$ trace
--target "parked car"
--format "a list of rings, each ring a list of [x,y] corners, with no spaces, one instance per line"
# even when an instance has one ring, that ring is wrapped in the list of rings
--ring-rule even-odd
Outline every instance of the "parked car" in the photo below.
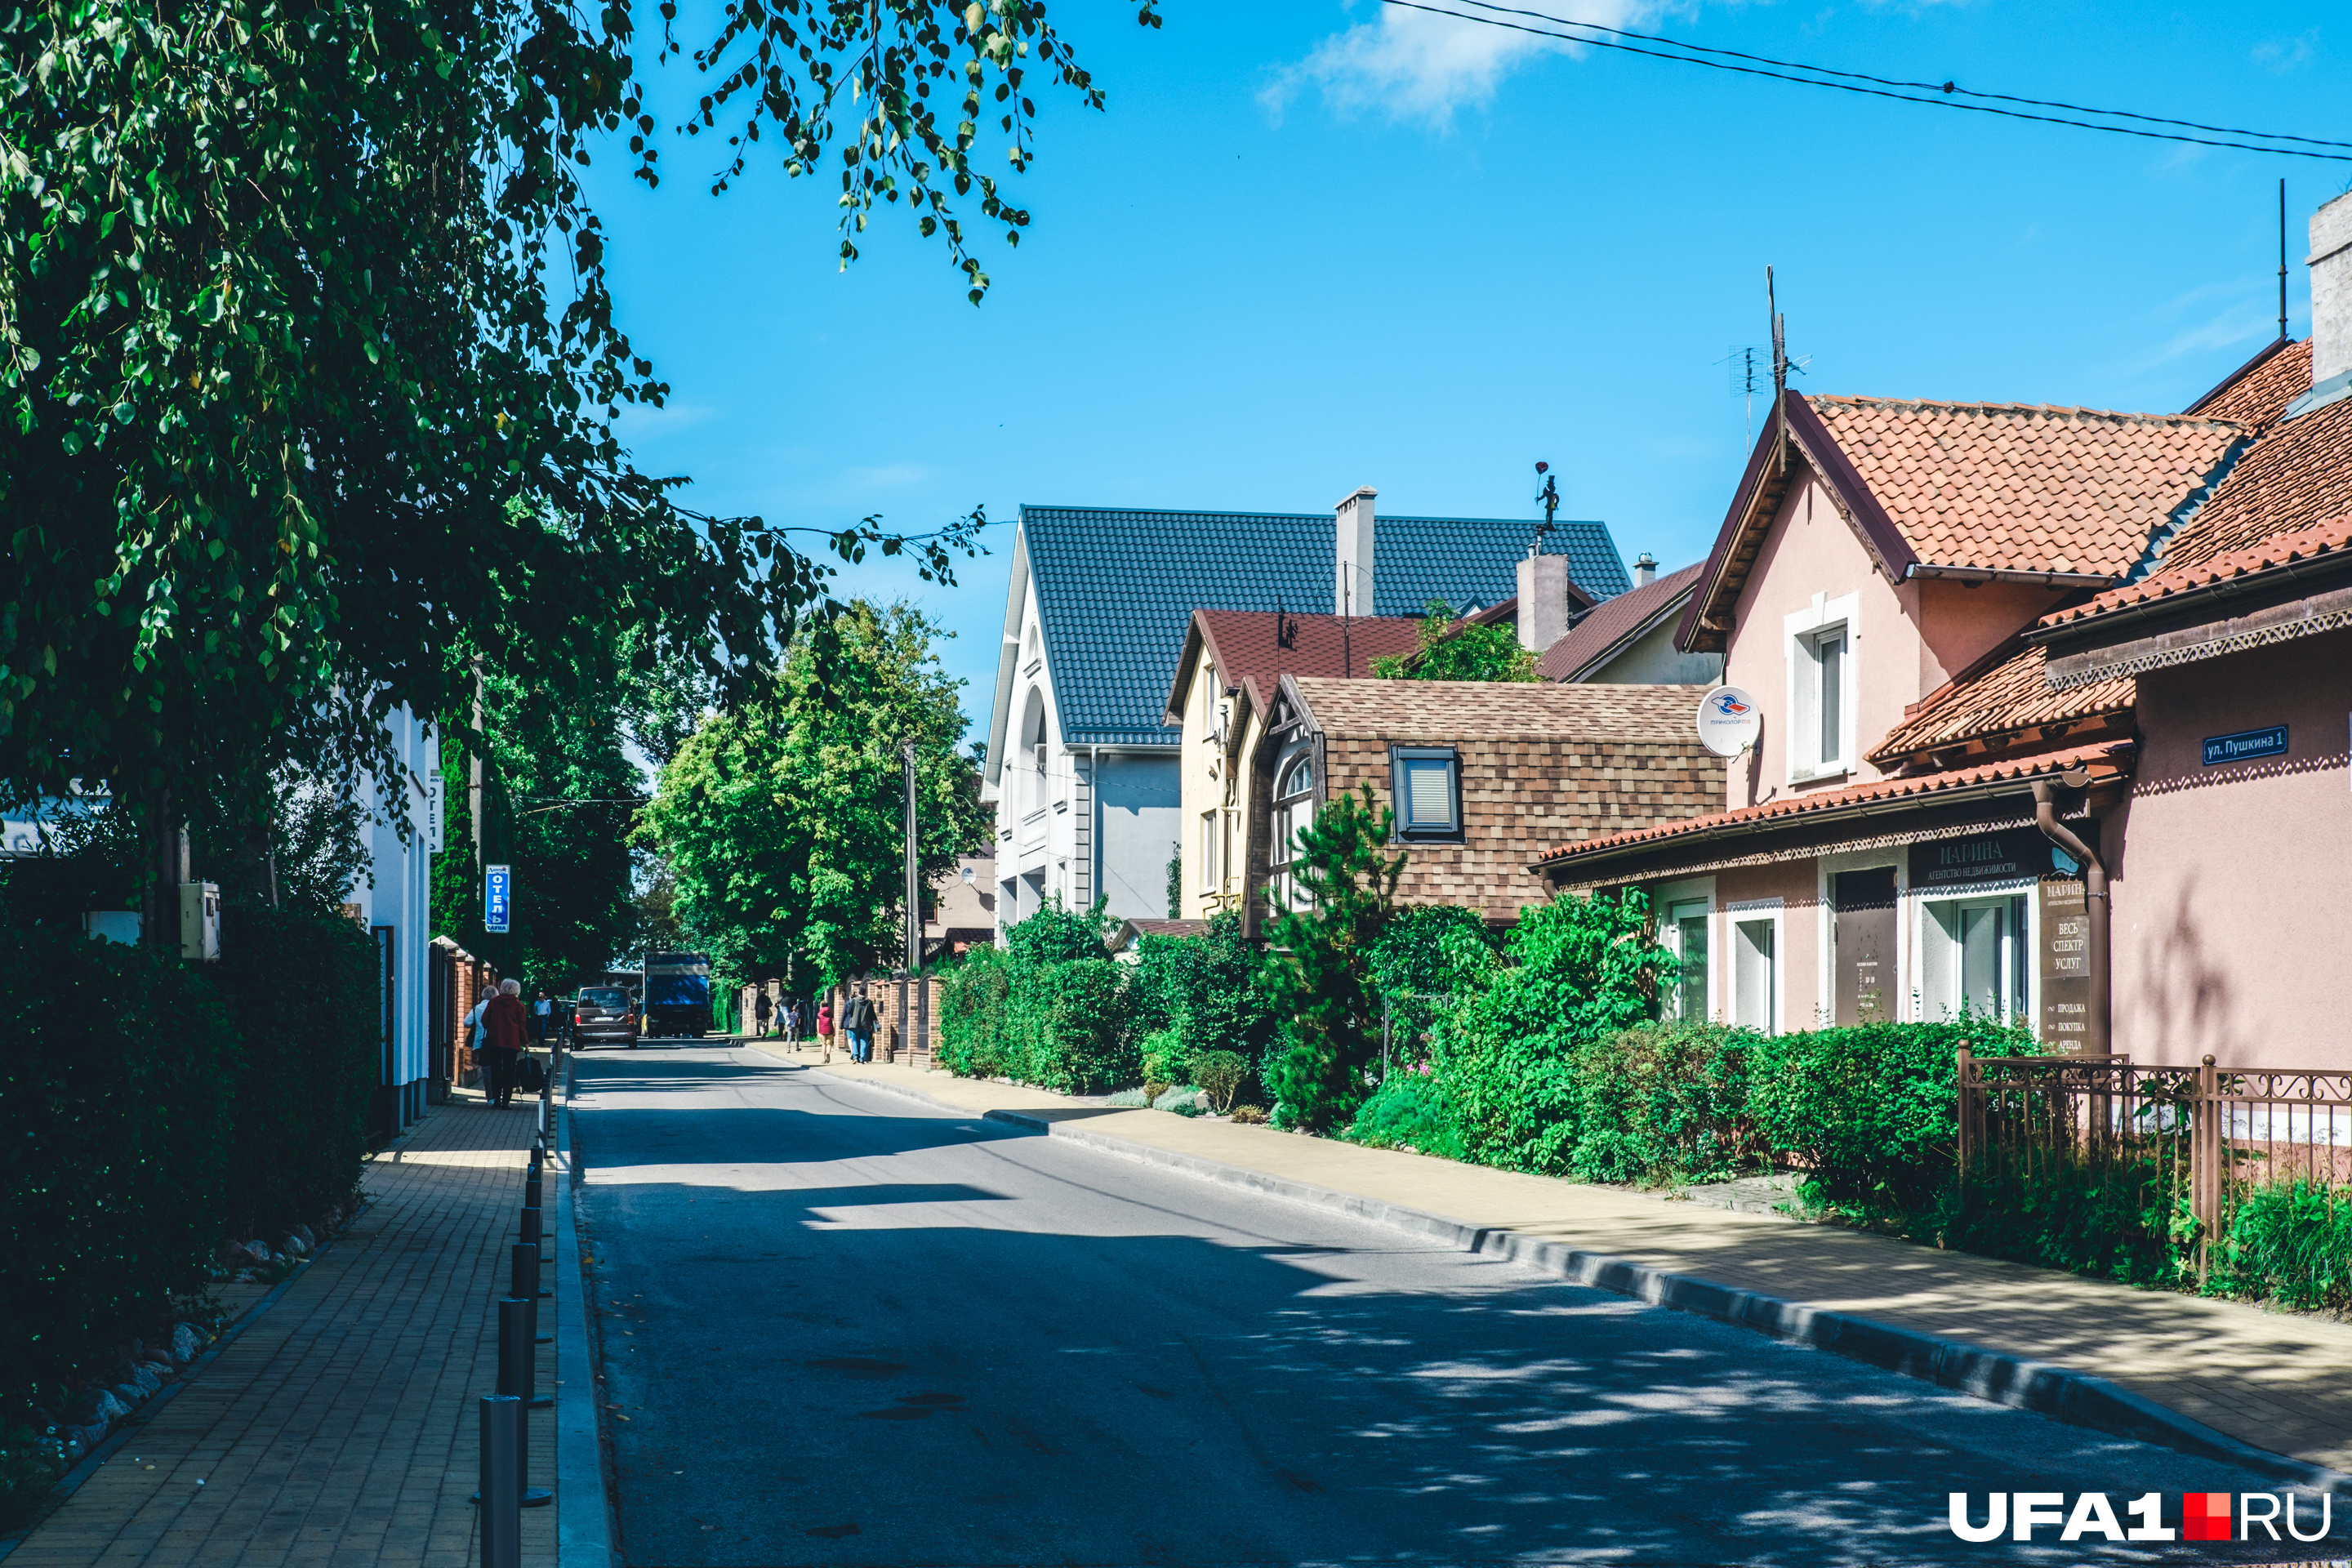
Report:
[[[620,1041],[634,1048],[639,1040],[639,1018],[629,993],[620,986],[583,986],[573,1009],[573,1037],[576,1047],[584,1049],[593,1043]]]

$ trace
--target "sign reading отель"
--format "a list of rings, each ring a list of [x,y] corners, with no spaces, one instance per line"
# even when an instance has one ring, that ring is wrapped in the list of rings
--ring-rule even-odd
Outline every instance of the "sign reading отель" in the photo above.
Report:
[[[2263,757],[2284,755],[2288,752],[2288,728],[2284,724],[2204,739],[2202,742],[2202,765],[2211,766]]]

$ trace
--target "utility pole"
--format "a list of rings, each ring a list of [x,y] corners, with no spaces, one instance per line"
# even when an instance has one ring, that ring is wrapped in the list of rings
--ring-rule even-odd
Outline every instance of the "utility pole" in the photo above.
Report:
[[[921,966],[922,919],[918,846],[917,768],[915,742],[908,741],[902,747],[904,786],[904,863],[906,954],[904,967],[910,975],[918,973]]]

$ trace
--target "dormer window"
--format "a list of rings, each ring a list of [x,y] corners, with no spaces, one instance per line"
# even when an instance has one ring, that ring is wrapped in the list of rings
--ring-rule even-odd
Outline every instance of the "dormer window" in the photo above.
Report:
[[[1789,721],[1785,737],[1791,783],[1850,773],[1854,768],[1854,657],[1856,595],[1834,600],[1817,595],[1811,607],[1788,617],[1790,679]]]

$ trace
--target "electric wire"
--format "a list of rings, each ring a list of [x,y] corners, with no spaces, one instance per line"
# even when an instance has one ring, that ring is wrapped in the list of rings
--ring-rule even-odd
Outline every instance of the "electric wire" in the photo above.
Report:
[[[1967,89],[1949,84],[1918,83],[1836,70],[1704,47],[1477,0],[1459,0],[1455,3],[1587,31],[1558,32],[1491,16],[1474,15],[1416,0],[1381,0],[1383,5],[1549,38],[1622,51],[1648,58],[1925,106],[1937,107],[2144,139],[2351,163],[2352,153],[2307,151],[2303,147],[2269,145],[2109,124],[1992,106],[1995,101],[2051,107],[2236,135],[2305,143],[2312,147],[2352,147],[2351,143],[2273,133],[2205,126],[2193,122]],[[1619,39],[1630,38],[1697,53],[1670,53]],[[1982,103],[1958,101],[1961,96],[1992,100]],[[1747,65],[1728,63],[1735,58],[1759,62]],[[1610,37],[1590,36],[1591,31],[1615,35]]]

